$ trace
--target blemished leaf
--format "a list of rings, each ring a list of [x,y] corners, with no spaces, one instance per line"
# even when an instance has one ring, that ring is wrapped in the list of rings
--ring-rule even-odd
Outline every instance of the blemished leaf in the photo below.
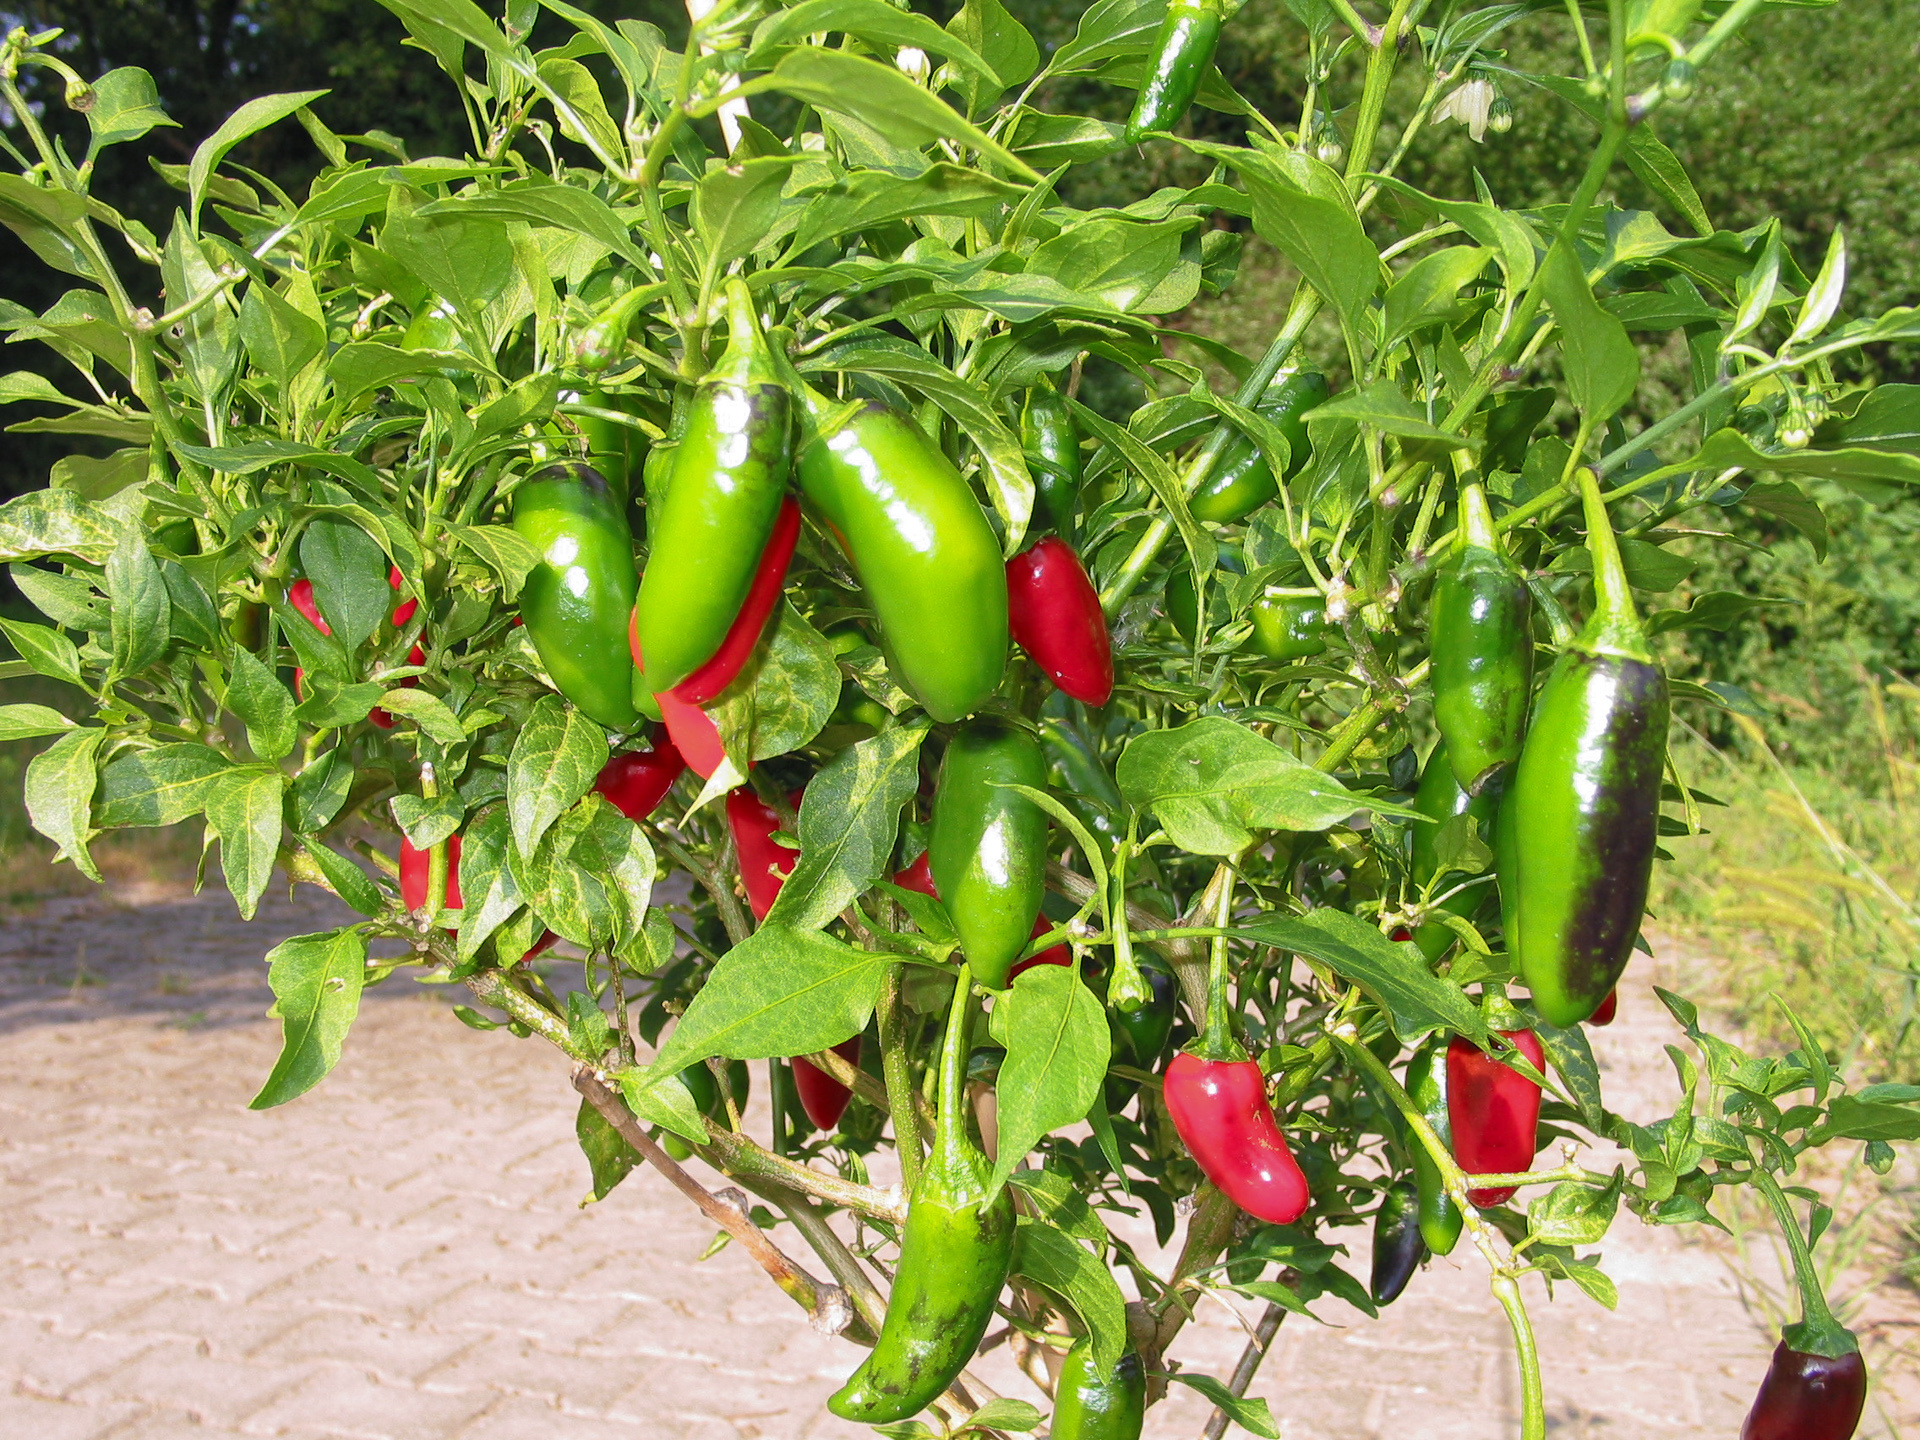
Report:
[[[483,563],[493,570],[501,584],[501,601],[509,604],[517,600],[526,577],[539,562],[539,556],[531,544],[508,526],[501,525],[455,526],[451,531],[453,537]]]
[[[802,930],[822,928],[886,874],[895,844],[901,809],[918,788],[919,752],[927,726],[899,726],[843,749],[810,782],[798,815],[800,856],[767,917],[770,922]]]
[[[101,769],[96,818],[104,829],[172,825],[203,810],[208,780],[230,768],[231,762],[208,746],[184,741],[119,755]]]
[[[1196,1390],[1230,1418],[1237,1425],[1263,1440],[1278,1440],[1280,1432],[1265,1398],[1236,1396],[1222,1383],[1213,1377],[1197,1372],[1177,1371],[1171,1373],[1169,1378]]]
[[[675,1072],[710,1056],[751,1059],[810,1054],[833,1047],[863,1030],[872,1014],[884,976],[894,959],[883,953],[863,951],[822,933],[766,924],[722,957],[658,1054],[653,1065],[657,1072]]]
[[[756,761],[790,753],[811,741],[829,721],[840,696],[841,677],[832,648],[821,634],[789,604],[782,602],[752,661],[710,707],[728,752],[738,760]]]
[[[1234,855],[1253,843],[1257,831],[1323,831],[1364,811],[1385,815],[1413,815],[1406,807],[1358,795],[1277,745],[1230,719],[1213,715],[1175,729],[1142,734],[1129,743],[1115,770],[1121,793],[1136,809],[1151,810],[1177,846],[1196,854]]]
[[[272,877],[280,844],[286,776],[275,767],[264,765],[234,766],[209,781],[204,801],[208,826],[220,840],[222,873],[243,919],[252,919],[260,897]]]
[[[1577,1024],[1564,1030],[1552,1026],[1535,1016],[1533,1028],[1540,1040],[1549,1064],[1560,1076],[1567,1094],[1579,1108],[1583,1122],[1598,1133],[1604,1131],[1605,1113],[1601,1090],[1600,1074],[1584,1027]]]
[[[25,780],[25,805],[35,829],[59,846],[56,859],[68,859],[84,874],[97,883],[102,878],[87,846],[95,831],[92,825],[92,801],[98,778],[98,753],[107,733],[101,728],[83,728],[64,734],[28,764]]]
[[[443,745],[456,745],[465,738],[465,731],[458,718],[441,698],[425,690],[414,688],[396,688],[385,691],[379,698],[379,706],[393,715],[412,720],[430,738]]]
[[[1023,972],[995,1009],[996,1030],[1005,1036],[1007,1051],[996,1087],[999,1154],[989,1184],[997,1189],[1046,1133],[1083,1120],[1100,1087],[1112,1054],[1105,1008],[1080,979],[1077,966],[1038,965]]]
[[[248,1108],[263,1109],[288,1102],[316,1086],[338,1062],[346,1035],[358,1013],[366,966],[366,942],[359,929],[350,928],[290,938],[268,952],[269,983],[276,999],[268,1014],[282,1021],[283,1041],[280,1057]]]
[[[1090,1331],[1095,1367],[1103,1373],[1110,1372],[1126,1345],[1125,1301],[1107,1264],[1063,1232],[1046,1223],[1023,1217],[1016,1231],[1012,1272],[1046,1288],[1067,1302]]]
[[[598,1111],[583,1097],[576,1116],[575,1135],[590,1168],[592,1199],[601,1201],[641,1162],[641,1158]]]
[[[463,835],[459,874],[464,903],[456,951],[461,962],[469,961],[492,934],[525,904],[510,862],[511,837],[507,807],[495,804],[470,821]]]
[[[0,705],[0,742],[12,741],[61,734],[76,727],[76,722],[47,706],[33,703]]]
[[[1243,937],[1321,961],[1346,981],[1359,986],[1384,1009],[1400,1042],[1409,1046],[1436,1030],[1456,1032],[1483,1044],[1487,1041],[1486,1020],[1457,984],[1434,975],[1413,943],[1389,941],[1374,925],[1341,911],[1321,907],[1298,917],[1272,916],[1235,930]]]
[[[92,564],[102,564],[115,549],[119,531],[106,514],[71,489],[34,490],[0,505],[0,561],[32,560],[51,555],[69,555]]]
[[[1530,1202],[1528,1215],[1533,1234],[1543,1243],[1569,1245],[1595,1244],[1605,1236],[1617,1210],[1620,1191],[1618,1182],[1601,1187],[1570,1181],[1557,1184]]]

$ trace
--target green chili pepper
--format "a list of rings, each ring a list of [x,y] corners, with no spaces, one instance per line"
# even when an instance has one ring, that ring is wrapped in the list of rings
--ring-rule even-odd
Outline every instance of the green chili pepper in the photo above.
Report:
[[[1003,720],[984,718],[969,723],[952,738],[943,759],[933,804],[928,850],[932,879],[957,931],[960,947],[981,984],[997,991],[1007,986],[1009,967],[1027,945],[1043,899],[1048,826],[1046,813],[1007,785],[1045,788],[1045,765],[1038,742],[1028,730]]]
[[[1197,591],[1190,565],[1180,564],[1170,572],[1167,580],[1164,601],[1168,616],[1183,639],[1192,645],[1197,631],[1199,617]],[[1218,586],[1223,575],[1238,575],[1244,573],[1244,562],[1241,550],[1235,545],[1221,545],[1216,556],[1216,566],[1211,585]]]
[[[1258,653],[1271,659],[1286,661],[1307,658],[1324,653],[1329,647],[1336,629],[1326,620],[1324,599],[1317,595],[1297,595],[1263,596],[1255,601],[1249,612],[1253,624],[1252,647]]]
[[[899,1421],[920,1411],[954,1382],[984,1337],[1010,1270],[1016,1221],[1008,1187],[989,1195],[989,1166],[968,1134],[965,1080],[972,1001],[970,969],[961,965],[940,1058],[938,1115],[933,1146],[911,1197],[888,1309],[874,1348],[856,1372],[828,1402],[829,1411],[841,1418],[875,1425]]]
[[[1085,467],[1078,428],[1069,402],[1043,377],[1028,392],[1021,416],[1022,442],[1035,483],[1039,515],[1070,545],[1074,544],[1078,497]]]
[[[1424,887],[1440,869],[1436,848],[1441,827],[1456,816],[1467,815],[1477,821],[1479,836],[1485,842],[1491,842],[1498,805],[1490,791],[1474,797],[1461,787],[1449,758],[1446,741],[1442,738],[1429,757],[1412,805],[1433,823],[1414,823],[1411,828],[1411,875],[1415,885]],[[1418,926],[1412,938],[1429,961],[1438,960],[1457,940],[1455,933],[1444,924],[1431,923]],[[1442,902],[1443,909],[1471,919],[1487,893],[1484,883],[1461,891]],[[1457,873],[1436,889],[1437,894],[1471,877]]]
[[[804,386],[799,388],[811,426],[798,463],[801,489],[839,537],[878,616],[881,642],[897,679],[937,721],[956,722],[977,708],[1001,682],[1008,654],[1007,591],[1004,562],[993,530],[966,480],[914,421],[872,401],[843,406]]]
[[[639,597],[638,633],[650,686],[656,694],[672,689],[714,655],[739,613],[776,520],[790,470],[789,396],[759,331],[751,295],[743,281],[728,283],[729,342],[719,364],[704,378],[676,452],[664,502],[649,524],[649,558]]]
[[[1417,1136],[1408,1136],[1408,1146],[1416,1188],[1419,1231],[1427,1247],[1436,1255],[1449,1255],[1457,1243],[1464,1225],[1463,1214],[1446,1190],[1438,1166]],[[1451,1131],[1446,1092],[1446,1042],[1440,1039],[1420,1048],[1409,1061],[1405,1074],[1405,1087],[1416,1108],[1441,1141],[1451,1149]]]
[[[1055,1407],[1050,1429],[1051,1440],[1138,1440],[1142,1432],[1146,1399],[1146,1376],[1140,1357],[1132,1348],[1122,1352],[1111,1373],[1103,1377],[1095,1367],[1090,1339],[1080,1339],[1064,1359],[1055,1390]]]
[[[661,292],[657,284],[637,288],[616,299],[580,333],[575,343],[574,358],[579,369],[592,373],[604,371],[624,354],[633,321],[642,306]]]
[[[650,453],[645,435],[638,429],[601,416],[577,415],[572,417],[586,442],[588,463],[601,472],[612,489],[630,501],[633,497],[633,478],[641,473]],[[579,403],[607,411],[631,413],[629,396],[591,390],[578,393]]]
[[[1463,542],[1458,554],[1436,577],[1429,620],[1435,719],[1461,784],[1477,794],[1519,758],[1532,686],[1534,646],[1530,628],[1531,596],[1522,575],[1505,554],[1481,485],[1465,483],[1459,492]]]
[[[1386,1190],[1376,1214],[1371,1260],[1370,1294],[1377,1305],[1386,1305],[1398,1298],[1425,1257],[1427,1249],[1420,1227],[1416,1186],[1401,1181]]]
[[[1228,444],[1205,481],[1190,499],[1190,511],[1197,520],[1222,524],[1235,523],[1278,495],[1278,482],[1256,443],[1241,433]],[[1311,443],[1305,424],[1306,413],[1329,399],[1328,382],[1318,372],[1294,372],[1273,383],[1255,408],[1258,414],[1275,424],[1287,438],[1290,449],[1286,477],[1296,474],[1311,456]]]
[[[1559,656],[1543,690],[1503,812],[1503,826],[1513,832],[1500,880],[1511,919],[1507,942],[1537,1009],[1549,1023],[1564,1028],[1587,1019],[1612,991],[1629,961],[1644,913],[1655,850],[1669,716],[1667,678],[1651,654],[1593,471],[1582,469],[1581,476],[1596,594],[1595,610],[1578,639]]]
[[[626,633],[637,587],[631,536],[621,501],[594,468],[575,461],[549,467],[526,480],[513,494],[513,529],[532,544],[541,560],[524,582],[519,611],[542,662],[561,694],[594,720],[613,729],[631,729],[637,719],[632,692],[634,672]]]
[[[1222,26],[1222,0],[1171,0],[1153,46],[1134,109],[1124,132],[1127,143],[1136,143],[1148,133],[1169,131],[1184,117],[1212,63]]]

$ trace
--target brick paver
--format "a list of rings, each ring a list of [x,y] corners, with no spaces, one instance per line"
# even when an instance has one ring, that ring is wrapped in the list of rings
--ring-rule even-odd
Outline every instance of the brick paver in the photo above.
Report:
[[[218,1435],[402,1440],[834,1440],[871,1433],[828,1416],[823,1400],[858,1359],[851,1346],[814,1333],[736,1249],[698,1262],[712,1235],[689,1205],[641,1170],[602,1204],[580,1207],[588,1174],[571,1138],[575,1103],[561,1059],[535,1042],[469,1031],[446,1013],[452,996],[399,979],[369,993],[339,1069],[318,1091],[274,1112],[244,1108],[278,1047],[259,956],[272,938],[337,922],[320,905],[271,900],[251,927],[213,895],[113,907],[98,901],[54,902],[0,936],[0,1435],[10,1440],[171,1440]],[[1552,1303],[1533,1289],[1555,1437],[1734,1436],[1770,1348],[1715,1251],[1625,1219],[1606,1248],[1622,1304],[1610,1315],[1567,1286]],[[1325,1327],[1288,1320],[1254,1390],[1271,1400],[1287,1440],[1452,1439],[1517,1433],[1509,1335],[1468,1246],[1435,1264],[1377,1324],[1325,1302]],[[1615,1109],[1651,1119],[1672,1084],[1660,1043],[1673,1037],[1648,992],[1634,991],[1622,1022],[1597,1040]],[[1182,1362],[1225,1375],[1244,1341],[1237,1317],[1210,1303],[1175,1351]],[[1197,1436],[1208,1406],[1178,1386],[1148,1425],[1151,1436]],[[1040,1399],[998,1351],[977,1372],[1003,1394]],[[1150,1229],[1129,1226],[1129,1237],[1152,1254]]]

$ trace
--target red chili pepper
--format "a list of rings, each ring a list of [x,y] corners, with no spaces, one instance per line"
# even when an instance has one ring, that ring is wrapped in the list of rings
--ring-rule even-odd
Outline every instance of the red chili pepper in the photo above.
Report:
[[[711,778],[725,757],[724,749],[717,726],[704,709],[683,699],[673,690],[656,694],[662,718],[672,742],[687,764],[705,779]],[[629,643],[635,667],[644,673],[643,655],[637,632],[637,607],[629,619]]]
[[[1099,599],[1081,561],[1068,544],[1056,536],[1049,536],[1007,562],[1010,634],[1063,692],[1092,706],[1106,705],[1115,682],[1111,640]]]
[[[1027,959],[1015,963],[1009,970],[1009,982],[1027,969],[1041,965],[1069,966],[1073,963],[1070,945],[1062,943],[1048,948]],[[1055,923],[1043,915],[1036,920],[1029,939],[1040,937],[1055,928]]]
[[[1164,1099],[1176,1130],[1207,1178],[1238,1206],[1260,1220],[1289,1225],[1305,1211],[1310,1198],[1307,1180],[1293,1157],[1266,1098],[1266,1083],[1257,1062],[1250,1060],[1206,1060],[1186,1050],[1175,1055],[1164,1076]]]
[[[796,1092],[808,1117],[819,1130],[829,1132],[835,1129],[851,1098],[849,1089],[804,1058],[794,1057],[792,1067]],[[861,1055],[861,1037],[857,1035],[834,1047],[834,1052],[857,1068]]]
[[[628,752],[612,756],[595,780],[593,788],[613,804],[628,818],[637,822],[650,816],[687,765],[668,734],[660,727],[654,727],[649,750]]]
[[[399,857],[401,898],[407,911],[419,910],[427,903],[429,879],[430,851],[417,848],[402,836]],[[464,908],[458,873],[461,850],[461,836],[455,835],[447,840],[447,874],[444,907],[453,909]],[[558,937],[550,930],[544,930],[540,937],[524,954],[523,960],[533,959],[554,944]]]
[[[1488,1055],[1466,1038],[1455,1036],[1447,1053],[1447,1102],[1454,1158],[1468,1174],[1516,1173],[1530,1169],[1537,1147],[1537,1129],[1542,1096],[1540,1086]],[[1501,1032],[1535,1068],[1545,1073],[1545,1055],[1539,1039],[1529,1030]],[[1469,1190],[1469,1199],[1480,1209],[1502,1204],[1516,1193],[1516,1187]]]
[[[938,899],[938,895],[931,876],[929,853],[923,852],[913,863],[893,876],[891,881],[902,888],[918,892],[931,898]]]
[[[801,527],[801,512],[792,497],[784,499],[742,607],[714,655],[672,690],[673,695],[693,705],[703,705],[718,697],[736,677],[752,655],[783,592],[785,579]]]
[[[764,920],[799,856],[799,851],[777,844],[772,837],[782,827],[779,814],[748,787],[743,786],[728,793],[726,800],[726,816],[735,845],[743,887],[757,920]],[[797,812],[802,793],[797,790],[789,797]]]
[[[1851,1440],[1862,1412],[1867,1388],[1867,1375],[1861,1355],[1856,1351],[1836,1358],[1796,1351],[1783,1339],[1774,1351],[1770,1368],[1742,1429],[1740,1440]]]
[[[1604,1026],[1612,1024],[1617,1016],[1619,1000],[1617,987],[1611,991],[1589,1018],[1587,1023],[1593,1026]]]

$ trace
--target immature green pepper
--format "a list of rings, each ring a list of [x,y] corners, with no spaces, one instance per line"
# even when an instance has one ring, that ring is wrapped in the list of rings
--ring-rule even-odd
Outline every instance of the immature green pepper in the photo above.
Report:
[[[955,722],[974,711],[999,685],[1009,654],[1005,565],[993,530],[966,480],[914,421],[875,402],[842,405],[802,385],[800,392],[811,428],[798,462],[801,488],[840,539],[878,616],[881,641],[897,679],[937,721]]]
[[[932,878],[954,924],[961,948],[981,984],[997,991],[1007,986],[1009,967],[1027,945],[1043,899],[1048,827],[1046,814],[1034,802],[1004,786],[1045,787],[1045,763],[1038,743],[1028,730],[1004,720],[985,718],[970,722],[952,738],[943,759],[933,804],[928,850]]]
[[[1111,1373],[1102,1377],[1094,1363],[1091,1340],[1080,1339],[1064,1359],[1055,1390],[1055,1407],[1050,1430],[1051,1440],[1139,1440],[1143,1426],[1146,1395],[1146,1375],[1139,1355],[1130,1348],[1122,1352]]]
[[[1200,521],[1224,524],[1236,522],[1278,495],[1278,482],[1257,445],[1245,434],[1237,434],[1218,458],[1211,472],[1188,502],[1192,515]],[[1325,377],[1316,372],[1294,372],[1273,383],[1255,407],[1257,413],[1274,424],[1289,441],[1288,478],[1297,473],[1311,456],[1312,448],[1305,422],[1306,413],[1326,401],[1330,392]]]
[[[1035,482],[1038,520],[1043,518],[1070,545],[1074,544],[1078,497],[1085,469],[1078,428],[1069,402],[1043,377],[1028,392],[1021,416],[1022,444]]]
[[[1429,757],[1412,805],[1433,823],[1415,823],[1411,828],[1411,875],[1415,885],[1424,887],[1440,869],[1436,846],[1442,826],[1456,816],[1467,815],[1477,821],[1479,839],[1491,846],[1498,804],[1491,792],[1471,796],[1459,783],[1449,758],[1445,739],[1440,740]],[[1456,934],[1444,924],[1427,923],[1414,930],[1414,941],[1429,961],[1437,960],[1456,942]],[[1482,883],[1463,890],[1441,902],[1444,909],[1470,919],[1479,908],[1487,890]],[[1436,889],[1438,894],[1472,877],[1455,872]]]
[[[674,456],[672,476],[659,511],[649,521],[650,554],[639,594],[638,631],[649,684],[656,694],[672,689],[714,655],[739,613],[776,520],[791,468],[789,397],[759,330],[751,295],[743,281],[731,281],[728,288],[729,341],[721,360],[704,378]]]
[[[871,1424],[891,1423],[915,1415],[950,1386],[972,1357],[993,1318],[995,1303],[1010,1273],[1016,1220],[1008,1186],[989,1196],[990,1168],[968,1134],[965,1080],[972,1001],[970,967],[961,964],[940,1058],[939,1101],[934,1143],[910,1199],[891,1296],[876,1345],[855,1373],[827,1404],[839,1418]]]
[[[630,501],[633,497],[634,479],[640,474],[649,452],[646,436],[636,428],[597,415],[574,415],[574,420],[587,444],[587,462],[600,471],[612,489]],[[578,393],[578,403],[603,410],[632,414],[629,396],[590,390]]]
[[[1464,1226],[1463,1214],[1446,1189],[1439,1168],[1418,1136],[1408,1135],[1408,1147],[1416,1186],[1419,1230],[1428,1249],[1441,1257],[1452,1253]],[[1422,1116],[1451,1152],[1451,1131],[1446,1088],[1446,1041],[1431,1041],[1412,1056],[1405,1073],[1405,1089]]]
[[[613,729],[632,729],[637,719],[632,696],[633,668],[626,631],[637,587],[631,539],[623,505],[598,472],[582,462],[551,465],[528,479],[513,493],[513,529],[531,543],[541,560],[524,582],[519,612],[542,662],[561,694],[594,720]]]
[[[1335,629],[1326,619],[1324,598],[1316,595],[1263,595],[1251,606],[1252,646],[1257,653],[1274,660],[1287,661],[1309,658],[1324,653],[1329,647]]]
[[[1544,687],[1501,818],[1501,830],[1512,829],[1511,844],[1501,846],[1503,902],[1509,915],[1508,944],[1541,1016],[1562,1029],[1588,1018],[1613,990],[1631,956],[1645,908],[1657,835],[1669,716],[1667,679],[1649,650],[1594,473],[1583,468],[1581,478],[1596,591],[1596,609],[1580,636],[1560,655]]]
[[[1398,1298],[1425,1257],[1427,1250],[1418,1222],[1417,1186],[1401,1182],[1386,1190],[1376,1214],[1371,1260],[1370,1294],[1377,1305],[1386,1305]]]
[[[1133,112],[1124,131],[1127,143],[1138,143],[1147,133],[1170,131],[1187,112],[1212,62],[1222,26],[1222,0],[1172,0],[1157,34]]]
[[[1531,597],[1522,575],[1505,554],[1481,485],[1468,483],[1460,488],[1462,547],[1435,580],[1429,621],[1435,718],[1461,785],[1478,794],[1520,756],[1531,692],[1534,646],[1530,629]]]

